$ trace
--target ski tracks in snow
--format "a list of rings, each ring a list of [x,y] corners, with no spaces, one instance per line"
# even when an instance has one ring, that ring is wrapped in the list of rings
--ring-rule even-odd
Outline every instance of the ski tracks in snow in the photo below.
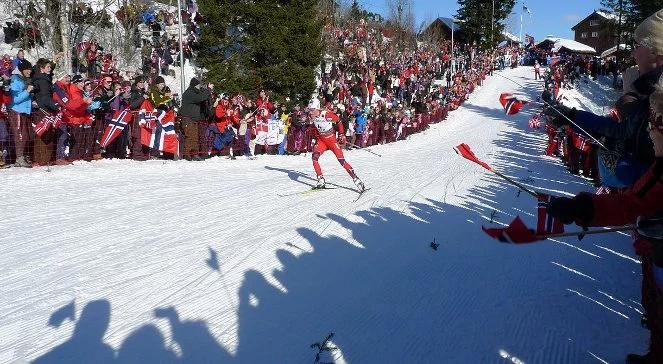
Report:
[[[372,147],[383,158],[358,150],[347,152],[347,158],[370,190],[356,203],[351,180],[330,153],[320,159],[327,181],[340,187],[326,192],[278,196],[310,187],[314,180],[310,156],[262,156],[255,160],[229,160],[217,158],[200,163],[148,161],[102,161],[51,169],[3,170],[0,198],[7,202],[0,225],[0,266],[7,268],[0,278],[0,358],[31,360],[50,351],[73,335],[88,302],[105,299],[112,309],[102,341],[121,353],[125,339],[145,325],[154,325],[163,336],[164,347],[187,358],[188,350],[181,329],[196,330],[195,334],[211,338],[210,347],[199,347],[198,354],[214,355],[214,361],[311,362],[315,354],[308,346],[333,331],[335,345],[346,362],[532,362],[549,363],[615,361],[645,338],[637,322],[614,315],[638,297],[634,262],[625,258],[624,238],[611,235],[602,240],[547,242],[521,247],[499,244],[482,234],[480,224],[490,225],[488,211],[500,211],[494,223],[507,221],[519,212],[531,222],[536,203],[455,154],[453,147],[466,141],[480,158],[517,178],[536,176],[546,187],[574,192],[587,185],[575,182],[558,163],[542,156],[542,137],[526,129],[527,114],[505,119],[496,97],[503,91],[527,93],[533,99],[536,86],[527,67],[503,71],[529,88],[522,91],[498,77],[489,77],[461,108],[451,113],[448,120],[399,142]],[[50,316],[71,304],[76,314],[57,327],[47,326]],[[590,251],[596,246],[613,254],[602,258]],[[563,267],[571,267],[596,281],[572,273]],[[440,245],[436,252],[428,246],[434,238]],[[581,292],[599,305],[571,292]]]

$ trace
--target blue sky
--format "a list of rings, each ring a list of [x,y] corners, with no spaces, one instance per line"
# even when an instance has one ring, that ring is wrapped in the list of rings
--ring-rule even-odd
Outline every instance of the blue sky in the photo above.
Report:
[[[507,28],[517,36],[520,29],[519,12],[524,2],[531,12],[531,16],[526,13],[523,18],[523,32],[533,35],[535,39],[539,40],[550,34],[561,37],[574,39],[571,27],[588,15],[595,9],[600,9],[600,0],[535,0],[523,1],[519,0],[514,8],[519,14],[513,14],[507,23]],[[414,9],[417,20],[417,28],[423,21],[431,21],[440,16],[449,17],[455,14],[458,6],[456,0],[413,0],[414,4]],[[386,0],[359,0],[359,3],[369,10],[376,11],[383,14],[387,14]],[[490,6],[492,0],[484,0]]]

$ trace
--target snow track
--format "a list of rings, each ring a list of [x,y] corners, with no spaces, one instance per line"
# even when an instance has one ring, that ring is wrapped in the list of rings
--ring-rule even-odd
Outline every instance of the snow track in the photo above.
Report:
[[[496,97],[506,90],[533,98],[539,87],[528,67],[503,72],[525,86],[525,90],[493,75],[448,120],[404,141],[372,148],[383,158],[358,150],[347,153],[347,158],[370,189],[357,203],[353,183],[330,153],[320,159],[327,181],[340,186],[333,190],[283,197],[277,195],[307,190],[315,182],[310,157],[261,156],[256,160],[213,159],[203,162],[103,161],[46,169],[0,171],[2,210],[0,227],[0,362],[41,358],[43,362],[172,362],[313,362],[317,351],[309,347],[334,332],[332,356],[353,363],[502,363],[572,363],[620,362],[627,352],[644,350],[647,334],[639,325],[639,266],[633,258],[629,239],[618,234],[521,246],[498,244],[481,232],[481,225],[508,223],[517,213],[531,226],[537,202],[456,155],[451,147],[465,141],[481,159],[538,190],[574,192],[591,188],[584,180],[570,176],[557,161],[542,156],[545,146],[543,133],[527,130],[528,112],[506,119]],[[436,251],[428,247],[434,237],[440,245]]]

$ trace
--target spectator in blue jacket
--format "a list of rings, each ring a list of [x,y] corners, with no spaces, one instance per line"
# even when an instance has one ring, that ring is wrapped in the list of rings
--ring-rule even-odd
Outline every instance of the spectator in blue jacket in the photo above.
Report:
[[[354,112],[355,120],[355,133],[357,136],[356,141],[357,139],[357,146],[364,148],[364,140],[363,135],[365,131],[367,123],[367,119],[366,114],[364,110],[359,109]]]
[[[26,147],[30,139],[30,133],[31,121],[30,117],[32,109],[32,97],[31,93],[33,89],[30,78],[32,71],[32,64],[26,60],[22,60],[12,75],[10,86],[10,92],[12,99],[9,114],[10,132],[14,141],[15,153],[16,157],[15,166],[22,167],[31,167],[31,163],[27,159]]]

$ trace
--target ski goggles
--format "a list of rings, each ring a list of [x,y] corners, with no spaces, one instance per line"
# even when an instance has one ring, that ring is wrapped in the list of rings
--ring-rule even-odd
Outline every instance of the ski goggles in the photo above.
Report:
[[[659,114],[658,114],[652,109],[650,109],[649,122],[649,129],[656,129],[661,132],[663,132],[663,115]]]

